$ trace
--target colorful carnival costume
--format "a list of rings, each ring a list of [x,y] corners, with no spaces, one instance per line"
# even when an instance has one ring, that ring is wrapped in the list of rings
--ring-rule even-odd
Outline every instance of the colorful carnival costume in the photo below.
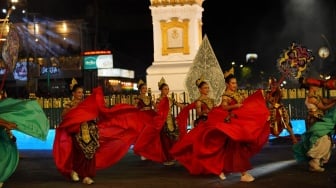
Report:
[[[0,119],[16,124],[16,130],[28,135],[36,138],[42,140],[46,140],[47,135],[49,130],[49,122],[42,108],[36,101],[32,100],[24,100],[8,98],[0,101]],[[19,158],[18,150],[16,144],[16,138],[12,135],[11,131],[3,127],[0,127],[0,169],[2,169],[0,172],[0,183],[2,183],[11,176],[14,172],[18,164]]]
[[[79,135],[81,129],[81,125],[86,122],[90,122],[96,126],[98,133],[97,137],[89,136],[88,139],[91,140],[86,143],[92,142],[96,148],[96,152],[92,151],[94,163],[94,171],[100,169],[106,168],[116,163],[128,152],[130,147],[135,141],[142,127],[139,114],[139,110],[132,105],[122,104],[113,106],[112,108],[107,108],[105,105],[103,92],[101,87],[99,87],[94,89],[92,94],[89,96],[75,108],[69,111],[64,117],[56,132],[53,148],[53,154],[57,169],[67,178],[72,178],[72,171],[74,164],[72,160],[73,143],[73,135]],[[94,131],[89,130],[89,133],[93,133],[97,130],[95,128]],[[91,122],[96,119],[95,123]],[[89,176],[94,176],[95,174]]]
[[[280,133],[285,129],[287,129],[291,137],[293,144],[297,143],[297,139],[294,134],[290,120],[289,114],[287,110],[282,102],[282,94],[278,82],[276,82],[275,78],[270,78],[269,83],[269,90],[266,91],[266,96],[265,96],[267,104],[267,106],[270,112],[270,128],[271,134],[277,137],[279,137]]]
[[[218,175],[222,173],[239,172],[243,172],[252,168],[249,160],[254,155],[260,151],[268,139],[270,131],[267,121],[269,114],[265,101],[260,90],[259,90],[243,101],[243,107],[230,111],[224,110],[220,107],[216,107],[209,112],[207,121],[193,129],[187,134],[172,148],[171,153],[181,164],[187,168],[190,173],[194,175],[205,174],[213,174]]]

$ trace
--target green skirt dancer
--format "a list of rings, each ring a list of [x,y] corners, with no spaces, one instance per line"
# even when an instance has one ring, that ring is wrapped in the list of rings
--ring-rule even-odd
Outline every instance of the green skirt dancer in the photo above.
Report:
[[[1,168],[0,175],[0,185],[2,181],[3,182],[12,175],[16,168],[18,164],[19,158],[19,156],[15,140],[11,139],[4,128],[0,126],[0,170]]]
[[[313,163],[312,158],[315,158],[310,154],[322,146],[325,148],[324,156],[325,156],[323,161],[323,156],[317,157],[316,158],[321,158],[321,161],[317,161],[317,163],[321,162],[322,163],[326,163],[330,156],[332,147],[332,143],[331,135],[335,134],[336,114],[336,107],[330,109],[327,114],[323,116],[322,121],[318,121],[314,123],[312,127],[304,133],[303,133],[301,137],[301,141],[293,146],[293,150],[295,159],[299,162],[308,162]],[[325,170],[320,167],[316,167],[321,171]],[[309,164],[312,165],[314,164]]]
[[[17,99],[7,98],[0,101],[0,119],[16,124],[16,130],[28,135],[44,141],[46,140],[49,129],[49,121],[40,105],[34,100],[25,100]],[[0,187],[1,187],[3,182],[7,180],[14,172],[18,164],[19,158],[17,146],[15,141],[15,137],[11,134],[10,130],[6,129],[4,126],[0,126]]]

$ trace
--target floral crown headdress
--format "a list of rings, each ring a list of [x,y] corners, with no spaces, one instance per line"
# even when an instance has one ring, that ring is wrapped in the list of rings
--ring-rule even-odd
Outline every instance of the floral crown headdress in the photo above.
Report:
[[[202,75],[201,77],[196,80],[196,86],[199,87],[199,86],[203,81],[204,83],[204,76]]]
[[[163,84],[166,84],[166,82],[163,76],[159,82],[158,81],[158,85],[159,89]]]
[[[234,75],[234,68],[232,67],[227,71],[225,71],[224,76],[224,78],[228,77],[230,75]]]

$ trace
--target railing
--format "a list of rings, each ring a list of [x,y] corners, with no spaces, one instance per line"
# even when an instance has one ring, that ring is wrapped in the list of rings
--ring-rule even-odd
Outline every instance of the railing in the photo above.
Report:
[[[289,113],[291,119],[306,119],[307,110],[304,103],[305,97],[305,91],[300,89],[291,89],[289,90],[283,90],[283,99],[282,101]],[[49,119],[51,128],[54,128],[58,126],[61,120],[61,113],[63,109],[64,104],[70,101],[70,98],[35,98],[44,110],[46,114]],[[135,99],[136,95],[134,94],[114,94],[105,96],[105,102],[108,107],[112,107],[117,104],[123,103],[128,104],[134,104]],[[191,110],[189,119],[189,123],[191,126],[196,118],[196,112]],[[320,94],[323,96],[331,97],[336,95],[335,91],[327,91],[329,92],[322,91]],[[181,111],[177,106],[173,106],[172,112],[175,117]],[[240,90],[247,95],[253,93],[253,91]],[[181,95],[187,95],[184,91]],[[188,101],[178,101],[181,102],[188,103]],[[171,96],[176,96],[176,94],[172,93]],[[186,96],[182,98],[187,98]]]

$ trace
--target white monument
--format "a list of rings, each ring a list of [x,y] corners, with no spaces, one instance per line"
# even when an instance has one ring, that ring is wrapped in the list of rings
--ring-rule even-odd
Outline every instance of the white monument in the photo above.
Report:
[[[158,83],[163,76],[170,88],[171,92],[178,93],[184,92],[186,89],[184,84],[188,72],[193,63],[195,56],[202,41],[202,15],[203,9],[202,4],[204,0],[150,0],[151,4],[150,8],[152,16],[153,30],[154,54],[154,61],[151,66],[147,69],[147,75],[146,79],[148,88],[151,88],[153,94],[159,93],[158,87]]]

